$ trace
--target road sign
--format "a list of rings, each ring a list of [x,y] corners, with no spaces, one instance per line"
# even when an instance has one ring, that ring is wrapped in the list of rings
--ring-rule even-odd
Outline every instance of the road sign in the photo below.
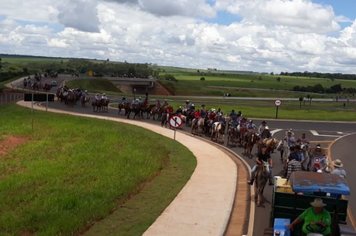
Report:
[[[182,119],[178,116],[172,116],[169,121],[170,126],[176,128],[180,127],[182,124]]]
[[[277,100],[279,99],[275,100],[275,104],[276,106],[280,106],[281,104],[281,100]]]

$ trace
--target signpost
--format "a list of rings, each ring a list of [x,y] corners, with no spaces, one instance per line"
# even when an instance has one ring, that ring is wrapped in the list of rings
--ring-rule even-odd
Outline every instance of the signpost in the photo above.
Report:
[[[281,100],[277,99],[276,101],[275,99],[276,113],[276,119],[278,119],[278,111],[279,107],[281,104]]]
[[[178,116],[173,116],[169,119],[169,123],[170,127],[174,129],[174,141],[176,138],[176,128],[177,128],[181,127],[183,122],[182,123],[182,119]]]

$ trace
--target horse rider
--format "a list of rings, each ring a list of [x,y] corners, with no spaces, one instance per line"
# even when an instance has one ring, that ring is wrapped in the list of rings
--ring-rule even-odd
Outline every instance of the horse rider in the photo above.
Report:
[[[103,93],[101,97],[101,100],[105,101],[109,98],[107,98],[106,93]]]
[[[250,132],[255,132],[257,127],[256,126],[253,122],[253,120],[249,120],[248,124],[247,125],[247,131]]]
[[[125,104],[126,100],[126,98],[124,97],[122,97],[120,104],[123,104],[121,105]]]
[[[269,185],[273,185],[272,168],[272,159],[269,152],[267,152],[267,147],[266,145],[262,145],[261,150],[262,151],[258,152],[256,160],[256,163],[251,170],[251,178],[248,182],[249,185],[253,185],[255,179],[255,175],[257,170],[257,166],[259,165],[263,165],[264,162],[267,162],[269,165],[269,174],[268,178],[269,182]]]
[[[300,137],[297,141],[298,144],[303,145],[307,145],[308,147],[309,143],[310,142],[306,139],[306,135],[307,134],[303,133],[301,139]]]
[[[159,110],[161,108],[161,104],[159,98],[158,100],[157,98],[156,103],[155,105],[157,110]]]
[[[340,159],[336,159],[336,160],[332,162],[333,167],[334,169],[329,173],[333,174],[338,175],[343,178],[346,178],[346,172],[344,168],[343,169],[343,164],[341,160]]]
[[[197,121],[198,120],[201,118],[201,113],[199,109],[195,111],[194,113],[194,117]]]
[[[230,121],[230,125],[235,128],[237,127],[238,123],[238,115],[233,108],[230,114],[229,113]]]
[[[296,142],[293,131],[291,130],[293,129],[289,129],[286,134],[285,138],[287,142],[288,147],[290,148],[290,147],[295,145],[296,143]]]
[[[189,100],[186,100],[184,107],[185,110],[189,110],[191,108],[191,104]]]
[[[201,106],[200,113],[201,117],[205,119],[207,116],[207,109],[206,111],[205,106],[203,103]]]
[[[95,96],[95,101],[98,102],[101,100],[100,94],[98,92]]]
[[[268,128],[267,123],[265,120],[263,120],[258,128],[258,133],[261,134],[262,134],[262,133],[265,129],[267,126]]]
[[[166,98],[165,100],[164,98],[164,101],[162,107],[167,107],[169,105]]]
[[[315,172],[319,171],[325,171],[325,170],[327,166],[327,159],[325,155],[325,154],[322,153],[322,150],[320,144],[317,144],[314,150],[311,155],[311,170]]]
[[[180,107],[176,110],[176,114],[178,115],[181,115],[183,112],[182,106],[178,106]]]

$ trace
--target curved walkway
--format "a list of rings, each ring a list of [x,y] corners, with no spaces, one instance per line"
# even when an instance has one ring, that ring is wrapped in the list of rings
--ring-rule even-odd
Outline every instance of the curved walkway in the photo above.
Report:
[[[171,235],[223,235],[229,220],[234,201],[237,181],[237,169],[235,164],[226,153],[204,141],[195,138],[189,135],[177,131],[176,136],[176,140],[191,150],[197,160],[197,166],[189,181],[168,207],[164,211],[161,215],[149,228],[144,234],[148,236]],[[160,134],[169,138],[173,138],[173,131],[169,129],[160,127],[156,125],[143,122],[123,119],[69,112],[49,108],[48,111],[65,114],[115,121],[139,126]],[[31,107],[31,103],[22,101],[17,104],[27,107]],[[37,106],[33,107],[38,110],[45,110],[43,107]]]

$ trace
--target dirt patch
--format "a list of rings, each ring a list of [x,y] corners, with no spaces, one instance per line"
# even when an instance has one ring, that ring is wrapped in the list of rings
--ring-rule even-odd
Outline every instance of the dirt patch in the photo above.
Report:
[[[22,144],[26,143],[29,139],[30,138],[18,136],[6,136],[5,138],[0,140],[0,157],[7,154],[9,152],[17,147]]]

